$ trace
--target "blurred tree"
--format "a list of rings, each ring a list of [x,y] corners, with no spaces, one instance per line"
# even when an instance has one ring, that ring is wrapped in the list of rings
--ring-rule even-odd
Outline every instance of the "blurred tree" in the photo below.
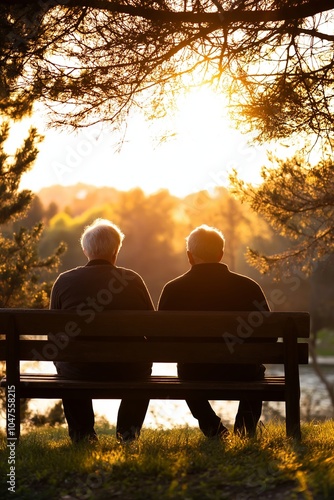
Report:
[[[42,256],[48,255],[50,251],[62,242],[66,245],[67,251],[62,257],[62,261],[59,267],[59,271],[61,272],[80,265],[84,265],[87,261],[81,249],[80,242],[80,237],[85,226],[90,224],[93,220],[99,217],[105,218],[114,219],[112,211],[108,205],[94,206],[90,209],[90,197],[87,201],[86,210],[78,216],[71,216],[71,211],[70,207],[65,207],[63,211],[58,212],[50,219],[40,243],[40,252]]]
[[[40,199],[37,195],[34,195],[27,209],[25,214],[20,219],[15,221],[12,225],[14,231],[18,230],[21,225],[27,228],[30,228],[42,221],[44,221],[45,215],[45,211],[42,203]]]
[[[58,212],[58,206],[56,202],[51,202],[45,210],[44,213],[44,215],[47,221],[48,221],[54,217]]]
[[[244,253],[248,245],[256,244],[258,248],[270,251],[273,248],[286,248],[287,243],[285,239],[273,233],[268,224],[238,200],[232,197],[226,189],[220,187],[212,196],[208,192],[189,196],[182,200],[173,196],[166,190],[148,196],[139,188],[131,191],[114,193],[118,202],[104,203],[90,208],[91,195],[80,205],[83,211],[80,215],[74,217],[63,211],[55,215],[50,221],[40,245],[41,254],[45,255],[62,240],[67,244],[68,249],[62,260],[61,271],[86,263],[86,259],[80,249],[79,240],[83,228],[97,217],[109,218],[121,227],[126,236],[118,260],[119,265],[132,268],[142,274],[156,302],[164,283],[185,271],[189,268],[185,250],[185,238],[193,228],[200,224],[205,223],[218,227],[223,231],[227,240],[225,262],[235,271],[250,275],[256,279],[262,279],[258,272],[248,266],[244,258]],[[269,290],[273,285],[271,280],[265,279],[265,289]],[[92,198],[100,198],[98,194]]]
[[[186,262],[184,239],[187,233],[182,230],[181,241],[181,251],[178,236],[178,229],[181,224],[177,217],[180,200],[170,195],[168,191],[163,191],[150,195],[145,195],[140,188],[127,192],[116,192],[117,203],[105,203],[90,208],[91,195],[86,200],[86,210],[77,216],[72,217],[66,212],[60,212],[51,219],[41,242],[41,254],[46,254],[62,240],[67,244],[68,249],[62,260],[61,271],[80,265],[84,265],[87,261],[80,247],[79,240],[84,227],[89,224],[97,217],[107,218],[118,224],[126,236],[117,263],[120,266],[132,268],[143,276],[156,303],[164,283],[184,271]],[[82,199],[82,208],[84,208],[84,203]]]
[[[141,189],[134,189],[122,195],[115,209],[115,214],[118,218],[117,222],[126,236],[118,260],[119,265],[132,268],[142,275],[156,304],[163,286],[166,282],[182,272],[183,258],[174,250],[175,226],[174,216],[179,203],[177,199],[170,195],[168,191],[163,190],[151,195],[146,196]]]
[[[258,235],[262,235],[263,238],[268,237],[269,227],[263,219],[249,209],[249,204],[242,205],[240,201],[231,195],[227,188],[216,188],[212,194],[206,191],[202,191],[188,197],[185,212],[189,220],[189,231],[195,227],[204,223],[218,228],[223,232],[226,242],[226,246],[224,260],[230,267],[232,271],[243,272],[244,259],[243,255],[247,247]],[[238,262],[238,257],[242,257],[242,262]]]
[[[121,226],[126,235],[118,261],[119,265],[133,268],[143,274],[156,301],[164,282],[187,270],[189,265],[185,250],[185,238],[194,227],[203,223],[215,226],[222,230],[226,238],[226,249],[224,260],[233,271],[248,275],[260,282],[269,298],[277,286],[271,275],[262,275],[258,270],[247,263],[244,256],[247,247],[256,248],[259,253],[266,255],[276,252],[286,252],[292,240],[279,234],[259,215],[252,211],[249,205],[235,198],[224,188],[217,188],[214,193],[202,192],[190,195],[183,199],[176,198],[165,191],[151,195],[145,195],[139,188],[127,193],[113,191],[115,202],[97,204],[90,209],[91,199],[105,199],[104,195],[88,196],[81,204],[82,213],[74,217],[63,211],[58,213],[49,221],[39,246],[41,255],[46,256],[63,240],[69,248],[61,261],[60,272],[79,265],[84,265],[86,261],[79,244],[80,235],[84,227],[89,224],[97,217],[108,218]],[[309,303],[309,283],[305,276],[303,290],[296,294],[292,282],[279,283],[286,299],[276,306],[276,310],[307,310]],[[52,200],[51,193],[47,198],[47,204]],[[58,194],[56,190],[54,195],[58,200]],[[103,188],[94,188],[97,192]],[[68,198],[67,205],[72,206]],[[67,187],[70,192],[73,187]]]
[[[31,423],[36,427],[41,427],[47,425],[53,427],[57,425],[65,423],[65,418],[63,410],[62,401],[58,401],[53,407],[42,414],[37,411],[30,419]]]

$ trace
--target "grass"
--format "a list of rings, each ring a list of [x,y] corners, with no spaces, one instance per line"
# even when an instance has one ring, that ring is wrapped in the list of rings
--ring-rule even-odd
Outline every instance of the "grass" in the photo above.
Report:
[[[22,436],[15,458],[15,493],[9,492],[7,483],[9,470],[8,459],[9,453],[5,436],[1,436],[0,461],[0,498],[79,500],[83,499],[152,500],[179,499],[197,500],[296,499],[334,499],[334,420],[302,424],[303,439],[300,444],[286,437],[284,425],[278,423],[271,423],[260,429],[258,437],[247,440],[232,436],[228,443],[205,439],[198,429],[182,427],[170,430],[156,429],[144,429],[136,445],[120,446],[116,441],[113,429],[106,426],[98,429],[100,442],[92,448],[87,445],[74,446],[70,443],[64,428],[47,428],[31,431]]]
[[[334,330],[329,328],[323,328],[323,329],[317,332],[317,354],[321,356],[334,356]]]

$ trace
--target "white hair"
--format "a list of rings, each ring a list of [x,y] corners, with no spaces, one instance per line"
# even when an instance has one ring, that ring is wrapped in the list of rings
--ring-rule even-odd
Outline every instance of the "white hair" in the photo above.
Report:
[[[217,262],[220,260],[225,244],[225,239],[221,231],[213,227],[203,224],[192,231],[186,239],[187,249],[192,255],[199,258],[205,262]]]
[[[108,220],[99,218],[90,225],[85,228],[80,239],[81,246],[88,259],[90,260],[94,259],[110,257],[117,254],[122,244],[124,237],[124,235],[120,229],[114,224]]]

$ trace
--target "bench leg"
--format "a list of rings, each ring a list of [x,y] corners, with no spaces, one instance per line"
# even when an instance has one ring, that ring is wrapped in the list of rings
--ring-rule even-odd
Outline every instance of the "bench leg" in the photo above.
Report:
[[[286,433],[288,437],[292,437],[297,440],[301,440],[300,414],[300,408],[299,397],[297,394],[294,398],[288,397],[286,401]]]
[[[287,436],[300,440],[301,439],[300,418],[300,388],[299,371],[298,346],[296,337],[290,334],[295,331],[294,321],[288,320],[286,327],[286,334],[283,339],[284,351],[285,380],[286,386],[285,394],[286,408],[286,430]]]

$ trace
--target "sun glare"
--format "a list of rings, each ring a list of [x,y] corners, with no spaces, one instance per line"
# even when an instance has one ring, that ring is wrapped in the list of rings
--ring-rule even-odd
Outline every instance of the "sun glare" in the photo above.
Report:
[[[221,126],[225,127],[229,124],[226,117],[226,103],[222,98],[206,87],[202,87],[180,98],[178,104],[178,108],[179,112],[177,118],[177,125],[181,132],[185,131],[200,135],[203,139],[212,133],[217,124]]]
[[[229,173],[235,167],[245,179],[254,182],[259,178],[259,171],[264,162],[264,151],[257,147],[250,147],[245,138],[228,123],[225,99],[206,87],[202,87],[178,98],[177,109],[159,122],[148,121],[140,114],[133,115],[129,120],[126,136],[121,149],[117,150],[117,139],[115,135],[99,128],[93,128],[70,134],[53,130],[39,131],[45,135],[45,139],[39,147],[40,151],[35,166],[22,180],[22,187],[37,191],[43,187],[56,184],[71,185],[81,182],[98,186],[110,186],[120,190],[126,190],[139,187],[149,194],[160,189],[168,189],[171,193],[181,197],[201,190],[213,191],[215,187],[223,185],[227,186]],[[168,139],[162,143],[156,140],[162,130],[169,130]]]

